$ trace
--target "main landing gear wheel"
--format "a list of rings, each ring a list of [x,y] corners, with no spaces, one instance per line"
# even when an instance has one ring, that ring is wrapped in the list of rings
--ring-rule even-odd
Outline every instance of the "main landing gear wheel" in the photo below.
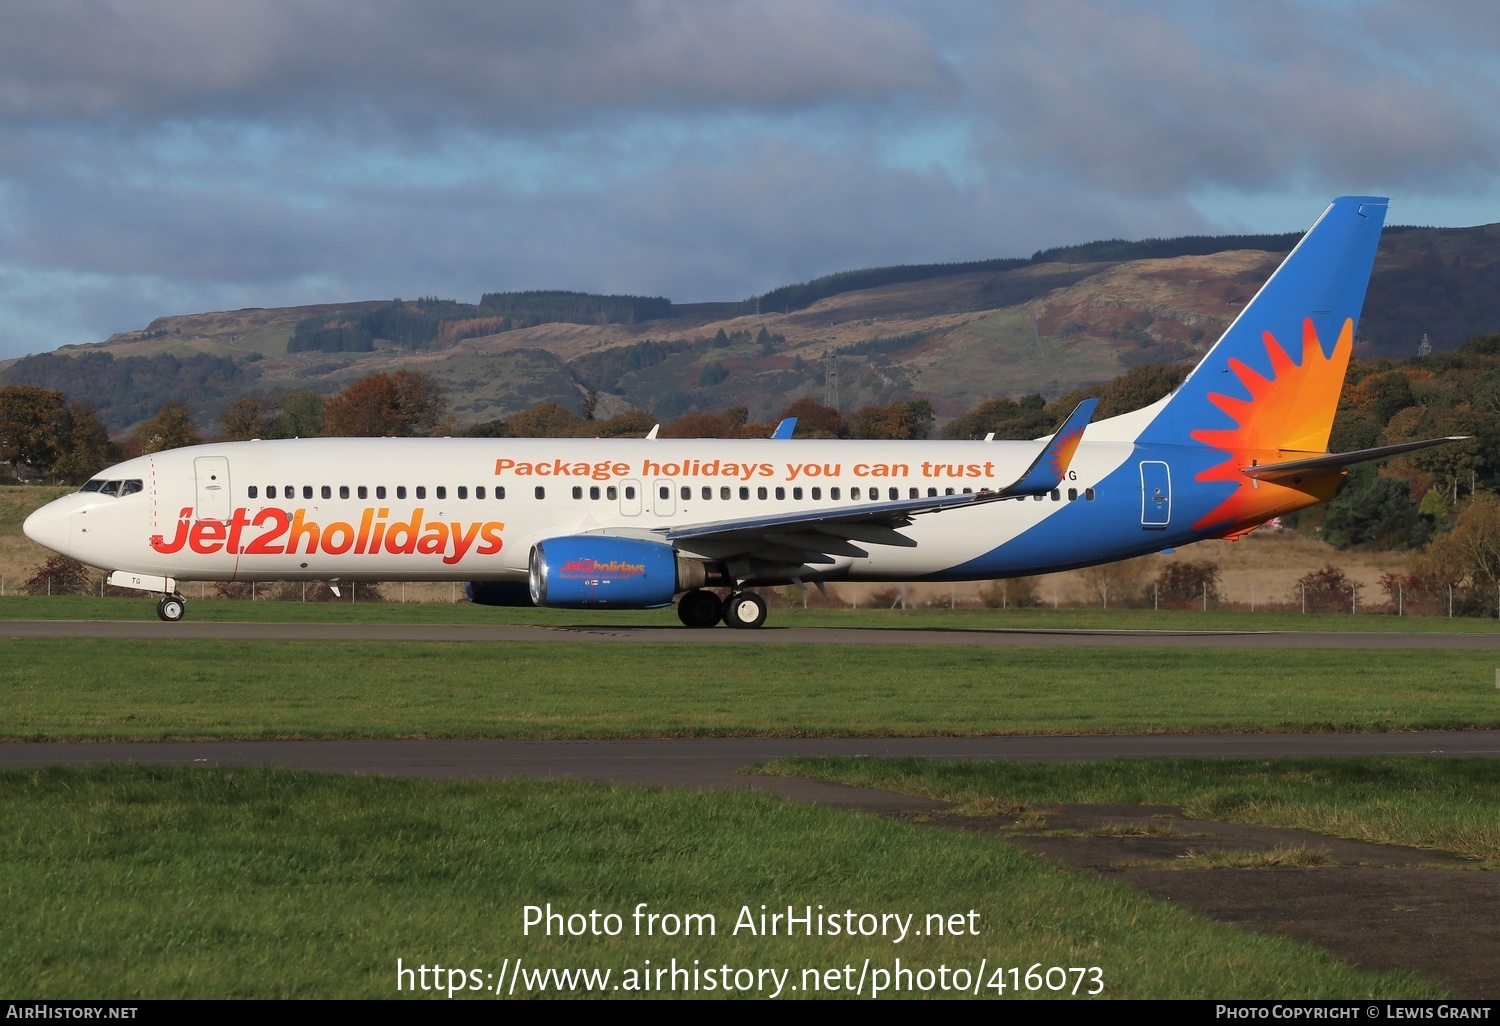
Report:
[[[166,596],[159,601],[156,612],[160,619],[167,622],[176,622],[181,620],[185,613],[185,601],[179,597],[173,596]]]
[[[691,628],[704,628],[713,626],[718,623],[723,614],[723,605],[717,595],[709,591],[697,589],[685,593],[679,600],[677,609],[679,618],[684,625]]]
[[[733,594],[724,604],[723,621],[730,627],[746,629],[760,628],[767,618],[767,605],[759,595],[751,592]]]

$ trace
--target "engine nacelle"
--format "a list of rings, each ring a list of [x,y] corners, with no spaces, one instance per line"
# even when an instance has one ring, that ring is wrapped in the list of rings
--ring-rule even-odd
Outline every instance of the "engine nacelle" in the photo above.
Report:
[[[465,595],[471,603],[492,606],[515,607],[534,607],[528,583],[523,581],[480,581],[465,583]]]
[[[581,535],[547,539],[532,548],[529,566],[529,588],[532,601],[539,606],[570,608],[600,607],[623,608],[655,608],[669,605],[677,593],[702,586],[707,577],[705,564],[682,557],[672,546],[657,542],[600,535]]]

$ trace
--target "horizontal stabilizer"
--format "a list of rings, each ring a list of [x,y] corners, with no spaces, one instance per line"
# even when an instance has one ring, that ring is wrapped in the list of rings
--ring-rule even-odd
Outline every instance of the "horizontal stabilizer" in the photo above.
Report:
[[[1241,472],[1248,477],[1259,479],[1273,479],[1319,470],[1338,469],[1362,463],[1376,461],[1403,453],[1457,441],[1463,441],[1470,436],[1449,436],[1341,453],[1320,455],[1281,463],[1260,465],[1243,468]]]

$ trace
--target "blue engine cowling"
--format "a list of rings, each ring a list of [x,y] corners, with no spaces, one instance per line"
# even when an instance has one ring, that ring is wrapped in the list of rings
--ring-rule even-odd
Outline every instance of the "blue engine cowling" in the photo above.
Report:
[[[599,535],[557,537],[538,543],[531,551],[529,571],[530,598],[538,606],[569,608],[600,607],[625,608],[655,608],[669,605],[677,593],[701,586],[706,577],[704,564],[682,558],[672,546],[663,543]]]
[[[479,581],[465,583],[465,595],[471,603],[492,606],[517,607],[532,607],[536,604],[532,601],[528,583],[524,581]]]

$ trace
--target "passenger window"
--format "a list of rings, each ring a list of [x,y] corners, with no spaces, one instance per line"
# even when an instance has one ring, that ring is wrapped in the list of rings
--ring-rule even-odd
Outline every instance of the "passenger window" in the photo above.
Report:
[[[539,500],[545,499],[545,488],[542,486],[536,486],[534,490],[534,497]]]
[[[384,500],[387,496],[386,486],[376,486],[375,493],[377,499]]]
[[[712,500],[712,488],[709,486],[703,486],[701,489],[701,495],[704,500]]]
[[[911,487],[909,493],[909,498],[915,499],[920,497],[920,489],[916,487]]]
[[[461,500],[466,500],[468,497],[468,490],[467,486],[457,486],[457,498]]]
[[[929,497],[936,497],[938,493],[936,487],[929,487],[927,493]]]
[[[636,489],[632,486],[626,486],[625,491],[625,498],[628,500],[634,500],[636,497]]]
[[[440,500],[446,498],[447,491],[445,486],[437,486],[435,489],[435,498]]]
[[[1078,493],[1076,488],[1068,488],[1068,501],[1071,502],[1076,501],[1078,497]]]
[[[321,497],[326,500],[332,498],[332,493],[331,486],[323,485],[320,490]]]
[[[955,489],[952,487],[947,487],[944,491],[944,496],[951,496],[955,494]]]
[[[859,500],[861,497],[861,488],[857,487],[852,487],[850,492],[851,500]]]
[[[742,500],[748,500],[750,496],[749,488],[745,486],[741,486],[739,489],[739,498]]]
[[[662,500],[668,500],[670,497],[670,488],[667,486],[661,486],[659,489],[659,498]],[[597,495],[593,496],[597,498]]]
[[[761,500],[767,499],[768,495],[767,487],[761,486],[757,490],[757,498]]]
[[[686,501],[691,499],[692,495],[691,488],[688,486],[682,486],[680,490],[680,496],[682,500]]]
[[[486,497],[486,490],[485,486],[476,486],[475,491],[475,497],[479,500],[484,500]]]
[[[339,486],[339,497],[342,499],[346,499],[350,498],[350,490],[348,486]]]
[[[406,486],[397,486],[396,493],[397,499],[403,500],[407,498],[407,490]]]
[[[597,486],[591,486],[589,490],[589,496],[591,500],[598,500],[601,495],[601,489]],[[667,498],[666,489],[663,490],[662,498]]]
[[[777,487],[775,490],[775,498],[778,500],[784,500],[786,496],[786,491],[784,487]]]
[[[801,500],[803,497],[803,489],[800,487],[794,487],[792,494],[794,500]]]
[[[1085,488],[1085,495],[1086,501],[1095,501],[1096,497],[1096,493],[1094,488]]]
[[[583,497],[583,491],[582,486],[574,485],[571,490],[573,500],[581,500]]]
[[[893,501],[899,499],[899,489],[895,487],[890,487],[888,491],[889,499]]]
[[[368,490],[367,486],[358,486],[357,493],[358,498],[363,500],[368,498]]]
[[[506,490],[504,486],[497,486],[495,490],[495,498],[498,500],[504,500],[506,497]]]
[[[607,486],[606,491],[606,498],[609,500],[616,500],[618,496],[617,488],[614,486]]]
[[[973,489],[969,487],[962,488],[962,494],[972,494]]]
[[[811,498],[814,500],[821,500],[821,488],[817,487],[813,487],[811,490]]]
[[[426,490],[425,486],[415,486],[415,497],[418,499],[426,499]]]
[[[266,486],[266,497],[269,499],[275,499],[277,496],[277,490],[276,486]]]
[[[1050,497],[1052,501],[1060,501],[1061,495],[1060,491],[1055,488],[1050,491]]]
[[[840,500],[840,488],[836,487],[830,488],[830,498],[835,501]]]
[[[309,500],[313,498],[313,486],[303,486],[303,498]]]
[[[248,486],[247,493],[247,497],[250,499],[254,499],[258,498],[258,493],[257,486]]]
[[[732,495],[730,486],[721,486],[720,493],[720,500],[730,500]]]

